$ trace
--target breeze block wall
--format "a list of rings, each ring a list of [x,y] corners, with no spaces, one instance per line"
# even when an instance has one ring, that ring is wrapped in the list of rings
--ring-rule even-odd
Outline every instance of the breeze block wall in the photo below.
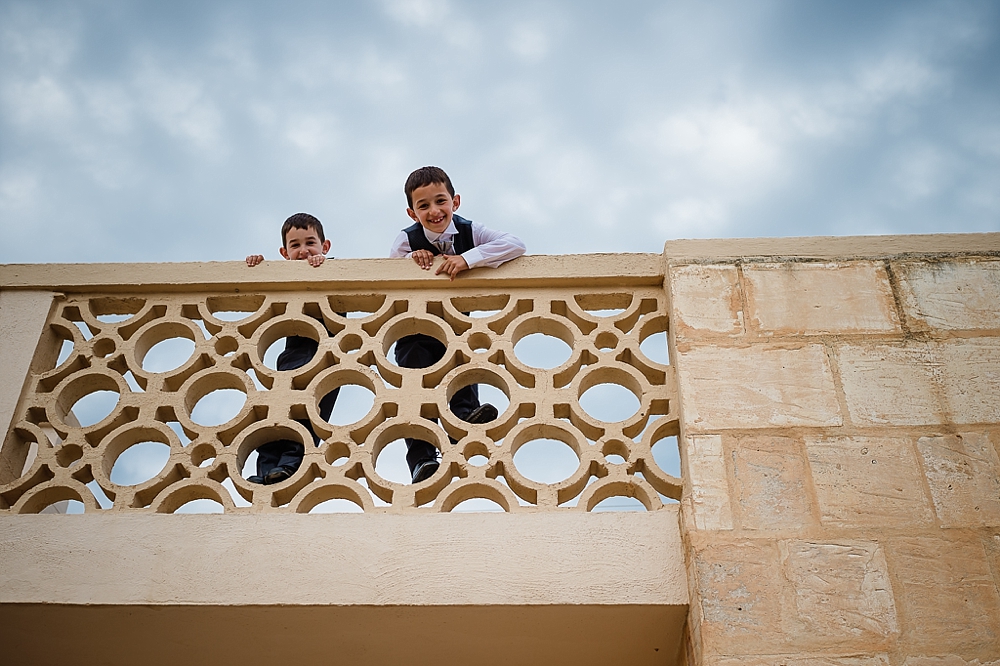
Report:
[[[1000,662],[1000,271],[996,234],[963,241],[961,236],[681,242],[667,244],[667,277],[672,305],[671,330],[679,388],[685,487],[681,510],[692,601],[688,625],[690,662],[714,666],[884,666],[959,666]]]

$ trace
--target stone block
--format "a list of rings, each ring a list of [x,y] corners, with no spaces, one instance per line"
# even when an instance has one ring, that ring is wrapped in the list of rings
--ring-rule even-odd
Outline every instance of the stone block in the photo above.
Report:
[[[757,329],[766,334],[885,333],[899,330],[892,292],[886,269],[880,262],[856,261],[848,263],[786,263],[747,264],[743,268],[747,297],[747,324],[752,329]]]
[[[945,330],[965,330],[1000,329],[1000,261],[959,260],[936,262],[900,262],[893,265],[900,282],[903,305],[911,328],[918,330],[940,329]]]
[[[985,534],[981,536],[981,540],[985,549],[993,579],[1000,591],[1000,534]]]
[[[895,606],[884,553],[878,542],[850,541],[830,543],[794,541],[782,544],[786,574],[795,590],[795,620],[802,626],[797,633],[818,646],[877,651],[889,648],[898,630]]]
[[[717,435],[686,437],[687,449],[688,473],[691,485],[690,495],[696,530],[730,530],[733,526],[729,489],[721,436]]]
[[[811,501],[805,485],[808,474],[802,444],[799,440],[783,437],[759,436],[739,438],[733,450],[733,474],[736,503],[739,510],[741,526],[745,529],[768,530],[799,529],[812,523]]]
[[[941,367],[943,389],[952,422],[959,424],[1000,424],[1000,338],[991,337],[946,341],[936,347],[935,354]]]
[[[1000,596],[990,570],[983,544],[976,538],[965,540],[957,535],[948,540],[928,537],[902,537],[891,539],[887,545],[887,556],[894,579],[894,592],[901,619],[901,646],[905,652],[914,655],[940,655],[972,653],[1000,655]]]
[[[772,654],[788,643],[782,620],[785,611],[792,603],[791,592],[781,573],[779,550],[775,542],[743,541],[735,543],[714,543],[695,550],[694,557],[699,593],[702,612],[702,637],[704,654],[729,655]]]
[[[908,657],[904,663],[904,666],[1000,666],[1000,660],[990,660],[983,662],[978,659],[967,660],[957,655],[946,655],[929,657],[925,656],[913,657]]]
[[[837,348],[838,365],[849,414],[854,423],[860,425],[914,425],[947,423],[948,419],[938,395],[935,376],[939,363],[931,348],[924,344],[913,344],[906,346],[877,344],[872,346],[842,345]]]
[[[875,655],[889,647],[898,630],[895,610],[885,559],[878,543],[852,540],[840,543],[779,542],[767,541],[709,542],[699,546],[695,539],[694,560],[702,614],[702,641],[705,655],[766,659],[783,654],[803,658],[813,654]]]
[[[1000,525],[1000,462],[993,444],[986,433],[964,433],[960,435],[947,435],[919,438],[918,449],[923,459],[924,469],[931,491],[935,510],[943,527],[975,527]]]
[[[734,265],[685,265],[669,267],[669,281],[673,314],[672,323],[678,337],[688,337],[704,333],[739,335],[744,332],[743,317],[737,270]]]
[[[883,527],[919,527],[933,524],[933,514],[923,488],[922,477],[911,441],[905,438],[853,437],[806,438],[806,450],[819,505],[822,523],[827,526],[846,527],[878,526]]]
[[[797,654],[754,656],[745,657],[741,656],[734,657],[730,656],[706,659],[705,666],[889,666],[888,654],[860,655],[853,653],[849,655],[805,655]]]
[[[813,344],[791,349],[761,345],[739,348],[708,346],[686,349],[680,348],[677,363],[682,409],[686,427],[690,430],[708,430],[800,426],[840,426],[842,421],[829,362],[823,346]]]

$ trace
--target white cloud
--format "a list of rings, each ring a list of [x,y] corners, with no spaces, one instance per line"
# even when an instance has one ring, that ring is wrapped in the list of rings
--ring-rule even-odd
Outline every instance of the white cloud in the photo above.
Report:
[[[311,156],[328,153],[338,145],[339,135],[337,119],[331,114],[311,114],[309,115],[297,115],[288,120],[285,135],[290,143],[301,151]]]
[[[13,80],[3,86],[3,100],[11,119],[17,123],[28,127],[41,128],[70,121],[75,116],[76,106],[71,94],[66,88],[64,84],[51,76],[44,75],[32,80]]]
[[[383,5],[387,14],[395,20],[405,24],[424,27],[439,24],[448,18],[450,11],[449,3],[445,0],[386,0]]]
[[[223,148],[222,141],[223,115],[206,91],[205,84],[189,72],[166,72],[151,63],[141,69],[134,82],[133,92],[138,96],[139,104],[145,114],[169,134],[186,140],[190,146],[204,153],[218,157],[217,152]]]
[[[893,205],[900,207],[916,202],[926,200],[939,194],[951,184],[955,166],[954,160],[938,147],[928,144],[907,147],[891,160],[888,167],[891,174],[890,181],[894,187],[888,193],[893,199]]]
[[[542,59],[548,54],[550,43],[549,35],[541,26],[533,24],[521,24],[513,27],[507,42],[509,49],[517,56],[525,61],[536,62]]]
[[[681,198],[670,203],[653,218],[653,225],[658,232],[669,238],[688,237],[711,237],[727,230],[728,214],[724,203],[717,200],[694,198]]]
[[[0,174],[0,210],[12,213],[29,211],[36,205],[39,191],[38,179],[34,174],[26,171]]]

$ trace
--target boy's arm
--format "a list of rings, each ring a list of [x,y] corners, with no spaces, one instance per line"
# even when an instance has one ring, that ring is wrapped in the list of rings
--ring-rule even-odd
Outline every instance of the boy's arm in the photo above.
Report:
[[[483,266],[495,268],[510,260],[523,255],[526,250],[525,243],[512,234],[489,229],[478,223],[472,221],[473,240],[475,247],[461,255],[470,268]]]
[[[248,255],[246,258],[246,262],[249,267],[253,267],[259,264],[264,261],[263,255]]]
[[[390,258],[396,258],[407,257],[410,253],[410,249],[408,237],[405,232],[400,232],[392,244],[389,255]]]

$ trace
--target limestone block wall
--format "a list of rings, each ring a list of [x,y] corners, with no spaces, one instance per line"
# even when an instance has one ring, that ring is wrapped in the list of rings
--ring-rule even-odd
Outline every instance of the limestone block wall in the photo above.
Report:
[[[1000,270],[996,234],[948,252],[949,239],[839,239],[831,245],[789,240],[666,245],[673,353],[679,384],[685,485],[681,509],[692,600],[688,629],[690,662],[709,665],[961,666],[967,664],[1000,664]]]

